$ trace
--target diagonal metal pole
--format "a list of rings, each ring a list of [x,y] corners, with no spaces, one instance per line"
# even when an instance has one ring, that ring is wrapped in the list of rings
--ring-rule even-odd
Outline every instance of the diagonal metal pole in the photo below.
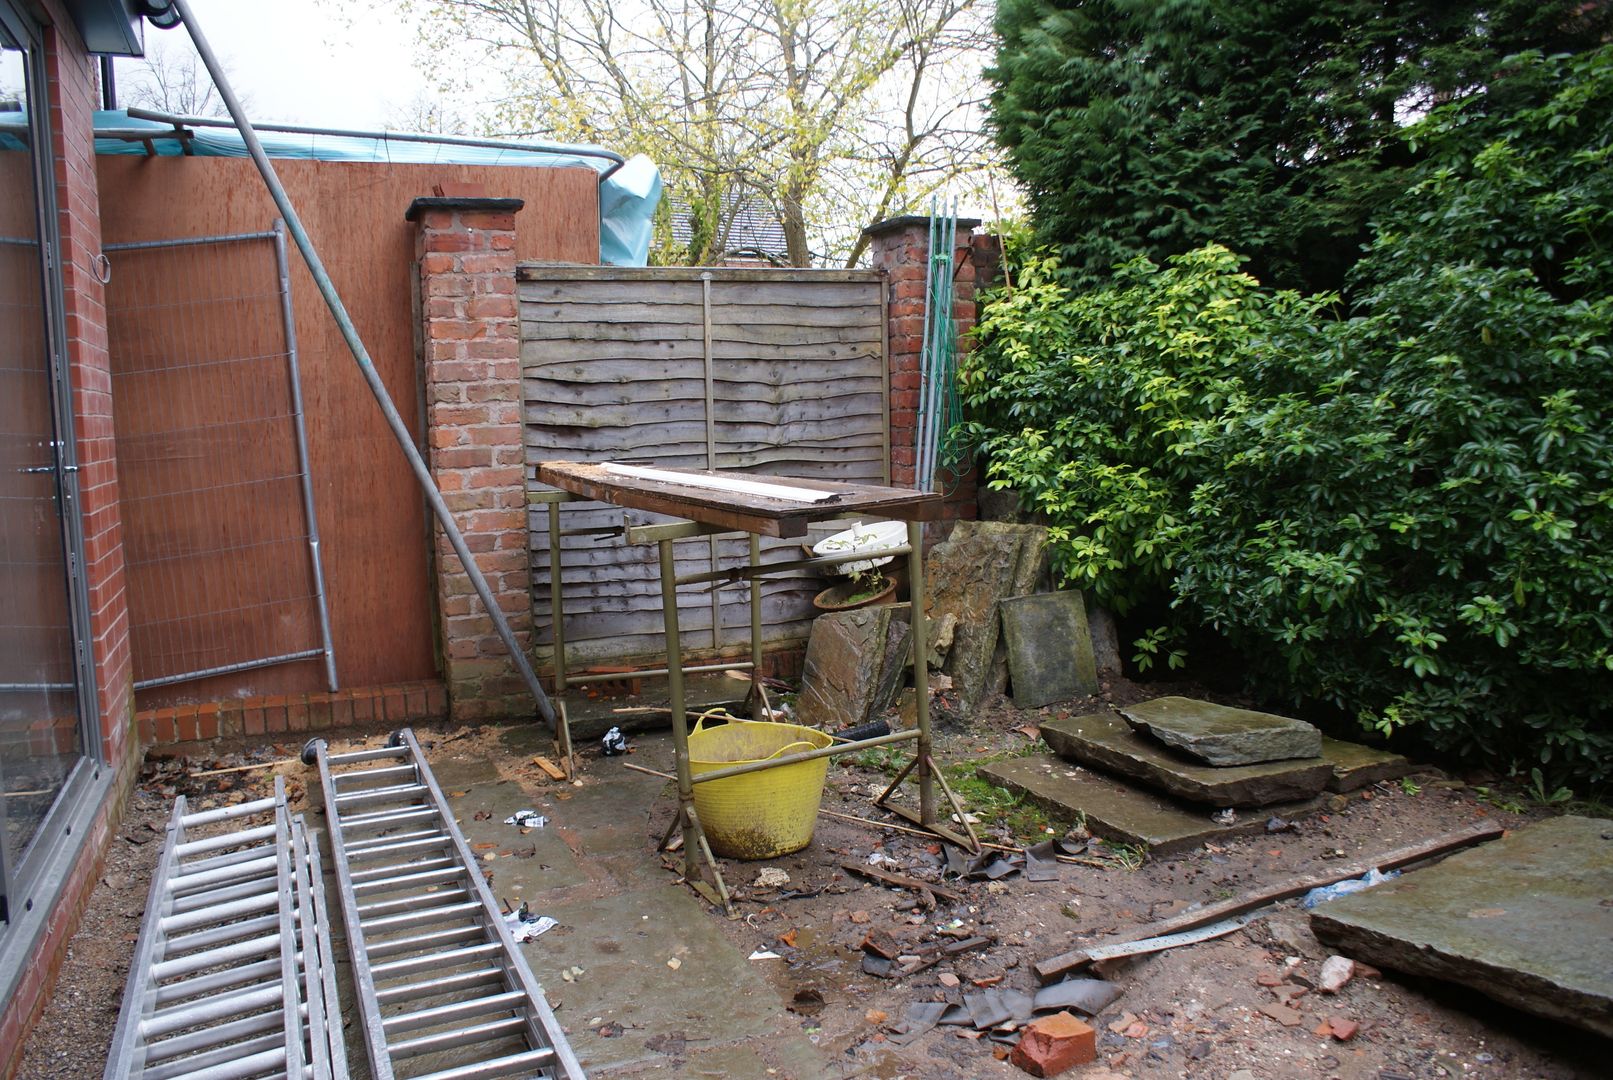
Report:
[[[374,367],[373,362],[317,252],[227,78],[185,0],[170,0],[170,8],[182,22],[212,79],[292,237],[393,434],[405,454],[432,511],[454,549],[505,646],[535,700],[538,711],[553,731],[558,729],[555,710],[467,546],[405,424]]]

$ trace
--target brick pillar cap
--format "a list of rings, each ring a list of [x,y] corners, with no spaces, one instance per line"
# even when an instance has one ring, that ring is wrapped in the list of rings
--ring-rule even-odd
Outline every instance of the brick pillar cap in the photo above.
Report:
[[[863,234],[870,237],[876,237],[888,233],[911,227],[922,226],[928,227],[930,219],[928,215],[907,214],[886,219],[868,226],[863,230]],[[982,221],[977,219],[961,217],[956,220],[959,229],[967,232],[981,225]]]
[[[432,196],[415,198],[405,213],[405,221],[416,222],[426,211],[437,210],[477,211],[500,213],[511,213],[519,211],[524,207],[524,200],[519,198],[465,197],[454,196],[450,197]]]

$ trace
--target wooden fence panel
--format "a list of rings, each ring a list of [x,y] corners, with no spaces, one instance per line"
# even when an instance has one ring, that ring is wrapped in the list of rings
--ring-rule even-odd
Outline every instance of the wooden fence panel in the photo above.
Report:
[[[887,484],[889,450],[884,278],[878,272],[660,268],[640,269],[523,265],[518,272],[528,467],[545,460],[627,461],[673,468],[714,468],[862,483]],[[659,659],[664,653],[657,548],[627,546],[619,538],[566,537],[561,550],[569,668]],[[749,640],[749,590],[738,584],[707,593],[692,587],[679,591],[679,610],[687,654],[743,650]],[[770,643],[805,638],[820,578],[802,571],[764,586],[763,638]],[[530,521],[536,639],[540,661],[548,662],[552,633],[547,511],[534,506]],[[693,538],[674,545],[680,574],[743,562],[746,538]],[[633,525],[669,519],[596,503],[570,503],[561,512],[565,529]],[[797,541],[763,540],[764,557],[780,560],[801,554]],[[813,534],[821,536],[844,526],[826,523]]]

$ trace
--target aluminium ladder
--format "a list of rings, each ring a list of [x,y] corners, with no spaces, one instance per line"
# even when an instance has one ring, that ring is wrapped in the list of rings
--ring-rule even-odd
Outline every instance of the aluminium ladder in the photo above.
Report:
[[[276,776],[273,797],[191,813],[183,795],[176,799],[150,892],[104,1076],[108,1080],[253,1080],[284,1077],[299,1080],[345,1080],[347,1069],[341,1037],[317,846],[309,841],[301,815],[289,815],[283,779]],[[245,819],[265,819],[268,823],[247,825]],[[335,1012],[331,1033],[327,1005]]]
[[[488,1080],[505,1077],[584,1080],[584,1073],[510,932],[411,729],[396,731],[387,747],[332,755],[321,738],[308,743],[302,760],[319,766],[334,866],[370,1064],[375,1080]]]

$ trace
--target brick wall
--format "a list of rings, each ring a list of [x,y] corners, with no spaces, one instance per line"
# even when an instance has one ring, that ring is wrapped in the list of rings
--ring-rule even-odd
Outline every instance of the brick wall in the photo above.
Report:
[[[429,680],[302,694],[265,696],[155,708],[136,713],[136,722],[142,744],[164,744],[242,737],[249,738],[324,732],[334,728],[383,724],[395,728],[448,717],[447,687],[442,681]]]
[[[417,267],[430,467],[446,502],[523,649],[529,648],[532,628],[527,523],[514,220],[522,201],[455,195],[415,200],[407,216],[417,224]],[[440,527],[435,542],[438,621],[451,716],[456,720],[531,715],[529,692]]]
[[[112,424],[111,391],[103,288],[93,270],[102,243],[90,116],[99,102],[96,70],[59,2],[47,0],[41,5],[49,25],[45,37],[47,79],[70,376],[78,461],[93,658],[97,683],[95,704],[102,755],[113,771],[112,787],[83,840],[81,853],[57,897],[22,980],[0,1011],[0,1078],[16,1076],[24,1037],[44,1007],[86,902],[101,872],[108,841],[119,823],[137,769],[138,745],[132,734],[132,694],[121,529]]]
[[[889,281],[889,333],[891,460],[892,485],[911,486],[915,483],[915,439],[921,379],[921,357],[924,333],[926,280],[930,253],[928,248],[929,218],[903,215],[868,227],[872,265],[886,273]],[[975,304],[977,255],[982,261],[992,257],[993,244],[977,245],[969,234],[979,221],[959,218],[957,245],[954,255],[953,310],[960,355],[969,348],[976,314]],[[947,493],[940,527],[926,527],[927,539],[933,541],[952,521],[977,517],[975,470],[971,467],[959,477],[938,471],[937,479]]]

